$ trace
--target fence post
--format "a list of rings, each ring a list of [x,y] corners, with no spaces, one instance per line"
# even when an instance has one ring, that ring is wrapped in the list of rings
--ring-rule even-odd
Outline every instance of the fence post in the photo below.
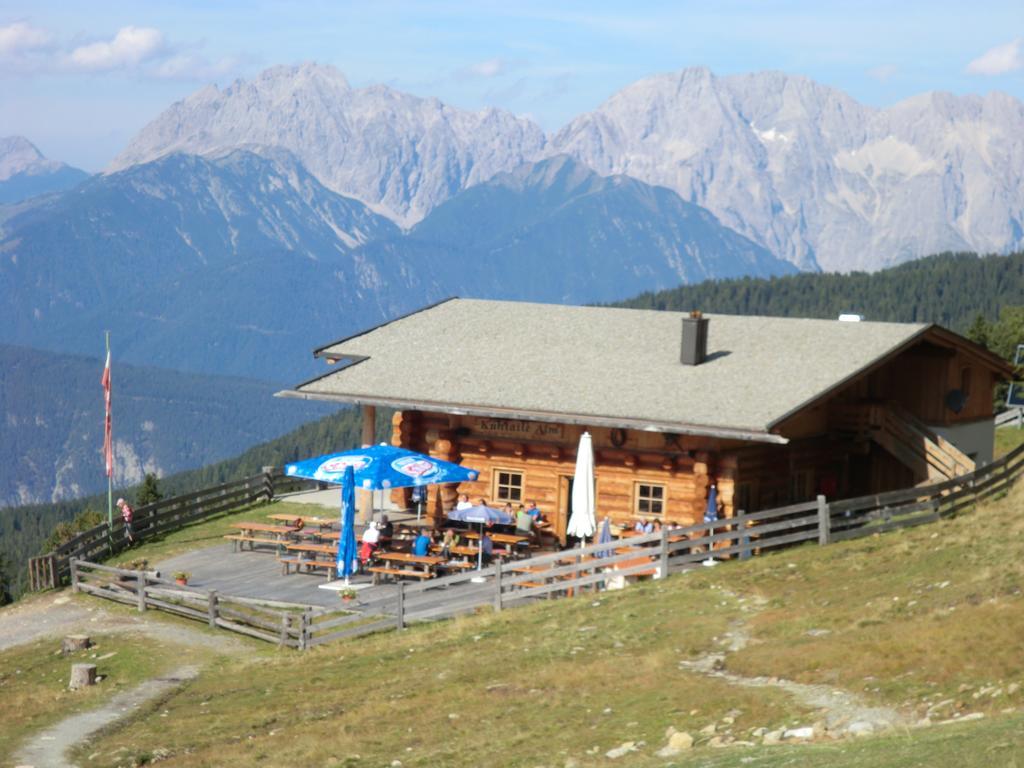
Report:
[[[668,558],[669,558],[668,543],[668,529],[663,527],[660,532],[661,536],[660,541],[660,578],[667,578],[669,565]]]
[[[300,650],[307,650],[309,646],[309,626],[310,622],[309,609],[304,609],[301,616],[300,632],[299,635],[298,646]]]
[[[501,612],[502,608],[502,569],[500,559],[496,559],[495,564],[495,574],[494,583],[495,587],[494,608],[495,612]]]
[[[396,628],[400,630],[404,629],[405,624],[404,621],[405,583],[400,581],[399,580],[397,587],[396,612]]]
[[[750,537],[748,531],[748,519],[747,521],[745,510],[738,510],[739,528],[739,543],[740,549],[739,558],[741,561],[750,559],[752,556],[752,549],[750,546]]]
[[[77,559],[73,558],[70,561],[71,587],[73,593],[79,593],[78,578]]]
[[[137,578],[137,610],[140,612],[145,612],[146,608],[145,603],[145,597],[147,582],[147,578],[143,572],[139,570]]]
[[[287,646],[288,637],[290,632],[291,622],[291,615],[285,612],[282,617],[280,633],[279,646]]]
[[[218,596],[216,590],[210,590],[208,597],[208,622],[210,628],[216,628],[216,621],[218,614]]]
[[[275,492],[273,477],[273,472],[276,467],[270,466],[262,466],[263,478],[263,489],[268,503],[273,501]]]
[[[818,519],[818,533],[819,545],[823,546],[829,544],[831,540],[831,528],[830,509],[828,504],[824,495],[819,494],[817,497]]]

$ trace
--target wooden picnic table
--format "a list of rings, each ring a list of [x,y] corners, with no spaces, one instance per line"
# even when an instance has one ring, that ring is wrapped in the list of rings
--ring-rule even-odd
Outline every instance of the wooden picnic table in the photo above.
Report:
[[[478,548],[464,545],[451,545],[449,549],[450,554],[475,557],[478,553]],[[435,552],[439,552],[443,551],[443,546],[439,544],[435,544],[431,546],[431,550]]]
[[[294,526],[253,522],[238,522],[230,524],[232,528],[238,529],[249,533],[254,532],[269,533],[279,535],[285,535],[297,530]]]
[[[307,552],[318,554],[326,554],[336,556],[338,552],[338,545],[298,543],[286,544],[286,549],[290,551]]]
[[[376,552],[373,558],[377,561],[381,561],[385,564],[368,567],[368,571],[374,575],[374,583],[378,582],[379,577],[385,575],[395,578],[402,577],[413,577],[421,579],[429,579],[436,575],[436,569],[446,563],[445,558],[432,556],[419,556],[408,553],[387,551],[389,552]]]
[[[258,522],[239,522],[231,524],[232,528],[239,530],[241,534],[229,534],[224,537],[232,542],[234,549],[249,542],[250,549],[254,549],[256,544],[265,544],[276,545],[279,549],[285,542],[285,537],[296,529],[291,526],[277,525]],[[258,534],[267,534],[262,536]]]
[[[494,543],[509,544],[515,545],[519,544],[528,543],[530,538],[529,536],[487,532]],[[457,531],[453,529],[454,532],[469,539],[479,539],[480,535],[479,531],[463,530]]]
[[[267,518],[288,524],[292,524],[301,519],[304,524],[310,524],[322,527],[328,527],[338,524],[338,520],[330,518],[322,518],[314,516],[306,516],[283,513],[270,514]]]

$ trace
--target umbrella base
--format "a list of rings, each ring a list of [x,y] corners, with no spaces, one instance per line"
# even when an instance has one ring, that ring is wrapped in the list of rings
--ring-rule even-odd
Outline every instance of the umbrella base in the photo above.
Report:
[[[708,567],[712,567],[717,565],[719,561],[709,558],[701,562],[701,565]]]
[[[345,580],[341,579],[318,585],[318,588],[330,591],[341,591],[347,589],[358,591],[372,586],[372,583],[356,583],[350,582],[346,584]]]

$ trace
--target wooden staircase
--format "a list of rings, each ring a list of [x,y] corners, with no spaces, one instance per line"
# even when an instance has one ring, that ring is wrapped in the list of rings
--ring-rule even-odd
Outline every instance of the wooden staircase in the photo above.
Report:
[[[854,435],[856,439],[873,441],[915,472],[915,476],[924,481],[940,481],[973,471],[976,464],[956,446],[939,435],[909,412],[895,404],[870,403],[866,404],[839,406],[832,413],[832,422],[840,431]]]

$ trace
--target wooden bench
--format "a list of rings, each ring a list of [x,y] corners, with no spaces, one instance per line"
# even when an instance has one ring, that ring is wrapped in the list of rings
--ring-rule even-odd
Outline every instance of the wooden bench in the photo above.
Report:
[[[336,568],[336,562],[300,558],[298,557],[277,558],[282,565],[282,575],[289,575],[291,565],[296,565],[296,572],[302,572],[302,566],[326,569],[328,580],[333,579]]]
[[[224,538],[232,541],[233,548],[233,552],[237,552],[239,547],[239,543],[249,542],[251,548],[256,544],[266,544],[273,545],[278,547],[283,546],[285,542],[275,539],[271,539],[252,536],[247,536],[239,534],[229,534],[224,536]]]
[[[475,563],[460,561],[449,561],[442,564],[438,567],[446,569],[473,569],[477,567]]]
[[[374,566],[367,569],[373,576],[373,584],[380,584],[380,576],[385,575],[389,575],[393,577],[412,577],[422,579],[428,579],[433,577],[432,573],[425,571],[387,567],[388,566]]]

